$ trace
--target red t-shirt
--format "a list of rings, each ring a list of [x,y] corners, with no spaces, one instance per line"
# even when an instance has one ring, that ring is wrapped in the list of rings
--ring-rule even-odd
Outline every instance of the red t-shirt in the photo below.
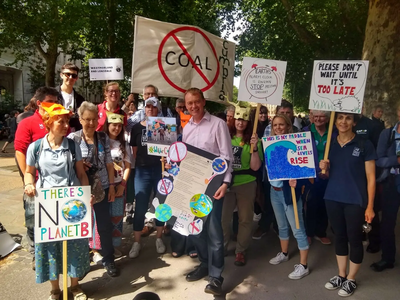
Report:
[[[105,123],[107,116],[106,112],[108,111],[106,107],[106,102],[108,101],[104,101],[103,103],[98,105],[98,125],[96,131],[103,131],[103,126]],[[117,107],[113,112],[124,116],[124,126],[128,125],[127,124],[127,117],[125,112],[118,106]]]
[[[44,137],[47,133],[47,131],[42,121],[42,117],[39,113],[37,109],[32,116],[22,120],[18,125],[17,130],[15,135],[14,146],[15,150],[20,152],[26,155],[27,150],[29,145],[33,142],[39,139]]]

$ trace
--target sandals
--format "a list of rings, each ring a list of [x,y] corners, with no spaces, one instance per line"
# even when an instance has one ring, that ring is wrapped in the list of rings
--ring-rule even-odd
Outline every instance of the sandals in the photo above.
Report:
[[[193,250],[195,251],[190,251],[189,254],[190,258],[194,259],[198,257],[197,251]]]
[[[87,300],[87,296],[86,295],[81,288],[80,285],[77,285],[73,287],[70,287],[70,291],[73,295],[73,299],[76,300]]]
[[[59,299],[61,294],[61,290],[59,289],[55,290],[51,290],[50,292],[50,295],[48,299],[49,300],[55,300]]]

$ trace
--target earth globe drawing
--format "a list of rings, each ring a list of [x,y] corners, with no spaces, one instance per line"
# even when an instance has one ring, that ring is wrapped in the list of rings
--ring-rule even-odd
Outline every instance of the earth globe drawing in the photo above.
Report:
[[[73,199],[64,203],[62,207],[62,214],[64,219],[68,222],[72,223],[76,223],[82,221],[85,217],[87,212],[87,208],[85,204],[81,201],[77,199]]]
[[[192,214],[196,216],[201,218],[206,216],[211,212],[213,205],[211,200],[210,197],[204,194],[196,194],[191,198],[190,203],[190,207]]]
[[[156,208],[155,213],[155,215],[156,219],[162,222],[165,222],[169,220],[172,216],[172,211],[171,207],[167,204],[161,204]]]

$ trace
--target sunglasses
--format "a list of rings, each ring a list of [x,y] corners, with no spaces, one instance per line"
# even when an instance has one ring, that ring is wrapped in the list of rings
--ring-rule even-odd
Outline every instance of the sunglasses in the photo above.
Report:
[[[72,77],[73,79],[77,79],[78,78],[78,74],[72,73],[61,73],[68,77]]]

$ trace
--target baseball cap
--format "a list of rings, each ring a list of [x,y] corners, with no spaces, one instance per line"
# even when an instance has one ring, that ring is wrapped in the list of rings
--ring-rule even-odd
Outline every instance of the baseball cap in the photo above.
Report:
[[[153,105],[153,106],[158,108],[159,111],[161,108],[161,106],[158,98],[154,97],[152,97],[148,98],[145,102],[145,106],[149,105]]]

